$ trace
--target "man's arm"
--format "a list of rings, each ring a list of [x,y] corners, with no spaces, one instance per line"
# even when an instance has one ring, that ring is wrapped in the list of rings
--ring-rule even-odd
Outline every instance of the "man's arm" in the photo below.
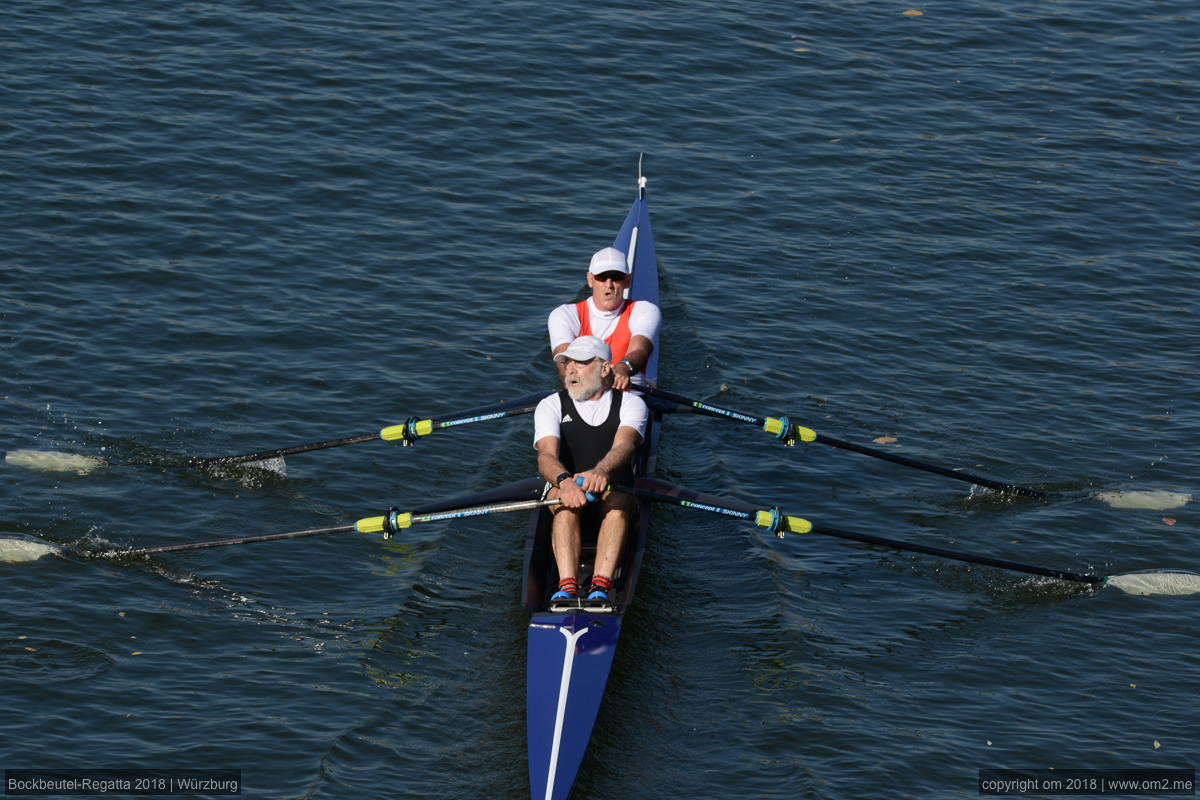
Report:
[[[639,335],[634,335],[631,340],[623,360],[630,362],[632,369],[624,364],[618,363],[613,365],[614,377],[614,388],[618,390],[626,389],[630,384],[631,376],[638,372],[644,372],[653,349],[653,343],[649,338]]]
[[[577,508],[586,505],[587,501],[584,490],[572,480],[565,479],[559,484],[555,484],[555,479],[563,473],[568,471],[559,458],[560,438],[552,436],[544,436],[535,443],[537,458],[538,474],[557,489],[557,494],[563,501],[563,505],[569,508]]]
[[[661,311],[655,304],[648,301],[636,301],[631,314],[630,325],[632,336],[624,358],[632,363],[632,370],[620,364],[614,365],[614,388],[619,390],[627,388],[630,384],[632,375],[637,372],[644,372],[648,365],[661,324]]]
[[[584,478],[582,490],[599,494],[608,487],[611,473],[629,462],[641,440],[641,436],[632,428],[624,426],[618,428],[611,448],[595,467],[579,474]]]

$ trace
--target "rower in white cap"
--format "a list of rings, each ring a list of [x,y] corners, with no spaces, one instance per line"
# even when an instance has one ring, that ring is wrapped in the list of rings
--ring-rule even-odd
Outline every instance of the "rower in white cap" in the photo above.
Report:
[[[627,301],[626,296],[631,277],[626,255],[616,248],[606,247],[593,254],[587,274],[587,282],[592,295],[583,301],[558,306],[549,314],[548,325],[552,353],[556,356],[564,351],[578,337],[590,335],[603,339],[612,350],[613,388],[626,389],[634,377],[644,370],[657,342],[661,313],[657,305],[648,301]]]
[[[587,503],[585,492],[600,495],[601,520],[597,538],[595,563],[586,597],[590,600],[606,600],[623,541],[637,507],[630,494],[605,490],[610,485],[633,485],[632,458],[644,435],[648,417],[647,405],[638,394],[612,390],[614,371],[611,365],[612,354],[607,344],[595,336],[579,336],[554,357],[562,364],[564,389],[543,399],[536,408],[534,439],[539,474],[551,485],[546,498],[562,497],[562,504],[553,508],[552,543],[560,580],[554,599],[571,599],[581,596],[577,573],[581,550],[582,512]]]

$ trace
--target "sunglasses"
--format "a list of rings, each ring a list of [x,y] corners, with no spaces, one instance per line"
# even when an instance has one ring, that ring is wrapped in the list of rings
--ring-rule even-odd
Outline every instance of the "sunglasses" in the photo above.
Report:
[[[603,282],[620,282],[624,280],[628,277],[626,274],[618,271],[610,271],[592,276],[598,281]]]

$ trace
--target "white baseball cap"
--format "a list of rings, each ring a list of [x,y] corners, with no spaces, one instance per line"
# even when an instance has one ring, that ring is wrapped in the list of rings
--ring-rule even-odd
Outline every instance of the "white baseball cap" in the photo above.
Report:
[[[613,247],[607,247],[598,251],[592,256],[589,268],[591,274],[598,275],[608,272],[617,271],[628,275],[630,272],[625,253]]]
[[[608,344],[598,337],[588,335],[576,338],[565,350],[555,355],[554,360],[570,359],[575,361],[586,362],[596,358],[601,358],[607,361],[611,361],[611,350]]]

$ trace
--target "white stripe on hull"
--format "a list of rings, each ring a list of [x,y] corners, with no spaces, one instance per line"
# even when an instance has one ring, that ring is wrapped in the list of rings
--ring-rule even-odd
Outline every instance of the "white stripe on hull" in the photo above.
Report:
[[[628,247],[628,252],[626,253],[627,267],[632,275],[635,265],[635,257],[638,234],[638,228],[635,224],[631,231],[630,241]],[[623,295],[625,299],[629,299],[631,287],[625,287]]]
[[[553,796],[559,753],[573,666],[578,640],[591,629],[587,627],[573,633],[568,628],[560,627],[559,631],[566,640],[561,681],[549,765],[549,772],[547,778],[545,800],[550,800]]]

